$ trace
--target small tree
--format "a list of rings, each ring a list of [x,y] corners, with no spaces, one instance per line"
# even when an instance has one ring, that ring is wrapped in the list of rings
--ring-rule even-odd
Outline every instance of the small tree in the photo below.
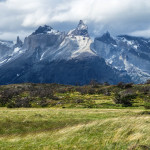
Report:
[[[148,79],[145,84],[150,84],[150,79]]]
[[[119,82],[117,85],[117,87],[123,89],[125,84],[124,82]]]
[[[108,86],[111,85],[107,82],[104,82],[103,84],[104,86]]]
[[[90,84],[93,88],[98,88],[99,86],[98,82],[96,80],[92,80],[91,79]]]
[[[133,93],[128,91],[124,91],[124,92],[115,93],[114,102],[117,104],[121,104],[126,107],[128,106],[132,106],[132,102],[135,97],[136,99],[136,94]]]
[[[122,89],[132,88],[133,87],[133,83],[128,83],[120,82],[117,84],[117,88],[118,87]]]

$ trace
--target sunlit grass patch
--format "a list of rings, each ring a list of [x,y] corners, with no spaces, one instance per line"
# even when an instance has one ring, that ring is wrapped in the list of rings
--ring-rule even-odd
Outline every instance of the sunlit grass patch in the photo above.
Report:
[[[10,109],[2,108],[0,111],[1,118],[0,119],[0,145],[1,149],[14,149],[12,150],[23,149],[27,150],[30,149],[68,149],[84,149],[82,150],[91,149],[101,149],[103,150],[108,149],[125,150],[134,146],[141,148],[141,146],[149,147],[150,136],[150,115],[143,110],[119,109],[57,109],[55,108],[51,109],[47,108],[43,109],[39,108],[37,109],[33,108],[27,109]]]

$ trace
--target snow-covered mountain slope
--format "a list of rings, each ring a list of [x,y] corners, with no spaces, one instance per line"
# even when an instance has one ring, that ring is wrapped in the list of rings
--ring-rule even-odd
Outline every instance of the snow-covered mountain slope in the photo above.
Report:
[[[22,48],[23,44],[19,37],[18,36],[15,44],[13,41],[8,41],[0,40],[0,66],[1,66],[15,59],[21,55],[21,54],[25,52],[24,48],[23,50]]]
[[[88,27],[81,20],[75,30],[73,30],[68,33],[56,31],[52,27],[48,26],[41,26],[34,32],[29,36],[25,38],[24,43],[21,43],[19,39],[17,39],[17,43],[14,45],[13,50],[11,54],[13,56],[10,61],[8,61],[0,67],[1,72],[0,73],[0,83],[3,84],[15,83],[24,82],[32,82],[47,83],[53,82],[67,84],[86,84],[90,82],[90,81],[94,79],[100,82],[108,82],[112,84],[117,83],[121,81],[127,82],[131,82],[130,78],[125,71],[119,71],[106,64],[105,60],[99,56],[96,52],[92,47],[92,41],[89,36],[88,31]]]
[[[78,58],[76,59],[81,59],[85,57],[87,57],[96,56],[94,52],[90,49],[90,44],[91,46],[92,40],[88,37],[78,36],[74,36],[66,35],[66,37],[64,39],[55,51],[47,50],[47,52],[43,53],[42,58],[42,59],[47,58],[52,58],[50,59],[51,61],[58,60],[68,60]]]
[[[11,54],[13,53],[13,49],[14,43],[12,41],[8,41],[0,40],[0,66],[4,63],[9,59]]]
[[[24,44],[24,48],[30,50],[30,51],[34,51],[38,48],[40,52],[38,54],[38,59],[41,61],[45,59],[48,59],[49,61],[60,60],[69,60],[75,58],[82,59],[82,57],[85,57],[96,56],[94,52],[90,49],[90,44],[91,46],[92,41],[88,35],[88,30],[87,26],[82,22],[84,21],[80,21],[76,29],[73,30],[66,34],[64,32],[60,32],[55,30],[48,26],[39,27],[37,30],[28,37],[25,40]],[[40,60],[39,58],[40,56]]]
[[[0,40],[0,83],[3,84],[25,82],[39,82],[41,83],[54,82],[66,84],[86,84],[94,79],[100,82],[108,82],[112,84],[117,83],[121,81],[126,82],[131,82],[140,83],[145,81],[150,78],[150,39],[147,39],[139,37],[135,37],[124,35],[116,37],[112,37],[108,32],[100,37],[95,38],[94,43],[90,38],[87,25],[81,20],[80,21],[76,28],[72,30],[67,33],[58,31],[47,25],[41,26],[30,35],[22,42],[18,36],[16,43],[5,41]]]
[[[107,31],[102,37],[96,38],[95,39],[93,44],[96,54],[104,58],[107,63],[108,64],[119,70],[122,70],[127,71],[128,75],[131,77],[134,82],[139,83],[144,82],[148,79],[150,78],[150,39],[147,39],[139,37],[135,37],[124,35],[116,37],[115,38],[111,37],[109,33]]]
[[[14,45],[13,42],[9,41],[0,40],[0,59],[4,56],[8,54],[9,53],[11,53],[11,49],[12,50]]]

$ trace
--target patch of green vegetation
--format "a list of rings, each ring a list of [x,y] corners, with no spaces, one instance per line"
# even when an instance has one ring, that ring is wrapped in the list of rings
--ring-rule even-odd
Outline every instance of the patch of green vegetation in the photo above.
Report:
[[[123,109],[67,109],[45,108],[30,108],[14,109],[0,108],[0,149],[7,150],[9,149],[14,150],[22,149],[20,150],[37,149],[42,150],[57,149],[68,150],[72,149],[85,150],[90,149],[88,150],[98,149],[105,150],[109,149],[120,150],[135,149],[150,148],[149,140],[150,142],[150,116],[148,111],[139,110]]]
[[[144,109],[149,109],[150,97],[150,84],[137,85],[121,83],[117,85],[110,85],[106,82],[104,85],[96,84],[95,82],[90,85],[82,86],[77,86],[53,84],[33,84],[29,83],[0,86],[0,141],[0,149],[5,150],[9,149],[14,150],[42,149],[45,150],[57,149],[66,150],[88,150],[110,150],[134,150],[132,149],[143,150],[150,149],[150,112]]]
[[[150,106],[150,85],[148,84],[138,85],[134,85],[131,83],[126,84],[121,82],[116,85],[110,85],[107,83],[103,84],[98,84],[94,82],[92,84],[83,86],[59,85],[61,84],[30,84],[32,83],[19,84],[0,86],[0,106],[2,107],[15,108],[25,107],[25,108],[29,107],[36,108],[46,107],[65,108],[114,108],[114,109],[118,108],[118,109],[127,107],[138,108],[144,107],[149,110]]]

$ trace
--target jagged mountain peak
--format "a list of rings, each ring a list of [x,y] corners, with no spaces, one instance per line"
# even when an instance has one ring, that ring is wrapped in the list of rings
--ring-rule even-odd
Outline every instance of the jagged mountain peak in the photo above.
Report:
[[[102,37],[94,38],[97,40],[103,42],[107,44],[112,44],[116,45],[116,43],[115,39],[111,36],[109,32],[108,31],[101,36]]]
[[[110,31],[107,31],[101,36],[105,37],[110,38],[111,36],[109,32]]]
[[[5,41],[0,41],[0,84],[23,82],[38,82],[45,83],[50,82],[50,83],[54,82],[68,84],[74,84],[77,82],[84,84],[88,83],[91,79],[95,79],[100,82],[107,81],[111,83],[116,83],[120,81],[129,82],[133,81],[137,83],[143,82],[150,77],[150,39],[144,40],[141,38],[123,35],[122,37],[113,37],[108,31],[99,37],[95,38],[94,43],[90,38],[88,32],[88,27],[81,19],[76,28],[68,33],[56,31],[51,27],[47,25],[41,26],[30,35],[26,37],[23,43],[18,36],[17,39],[16,44]],[[140,40],[133,40],[138,39]]]
[[[82,21],[84,20],[80,20],[78,25],[77,28],[79,30],[88,30],[88,26]]]
[[[81,20],[80,19],[79,24],[84,24],[83,20]]]
[[[80,36],[89,37],[88,30],[88,26],[82,21],[84,20],[80,20],[78,26],[76,27],[77,28],[69,32],[69,36],[70,35]]]
[[[45,25],[43,26],[38,27],[38,29],[34,30],[36,31],[31,34],[33,35],[42,34],[43,32],[43,34],[51,32],[53,29],[51,26]]]
[[[23,42],[21,40],[19,36],[17,36],[17,38],[15,46],[18,47],[22,47],[23,46]]]

